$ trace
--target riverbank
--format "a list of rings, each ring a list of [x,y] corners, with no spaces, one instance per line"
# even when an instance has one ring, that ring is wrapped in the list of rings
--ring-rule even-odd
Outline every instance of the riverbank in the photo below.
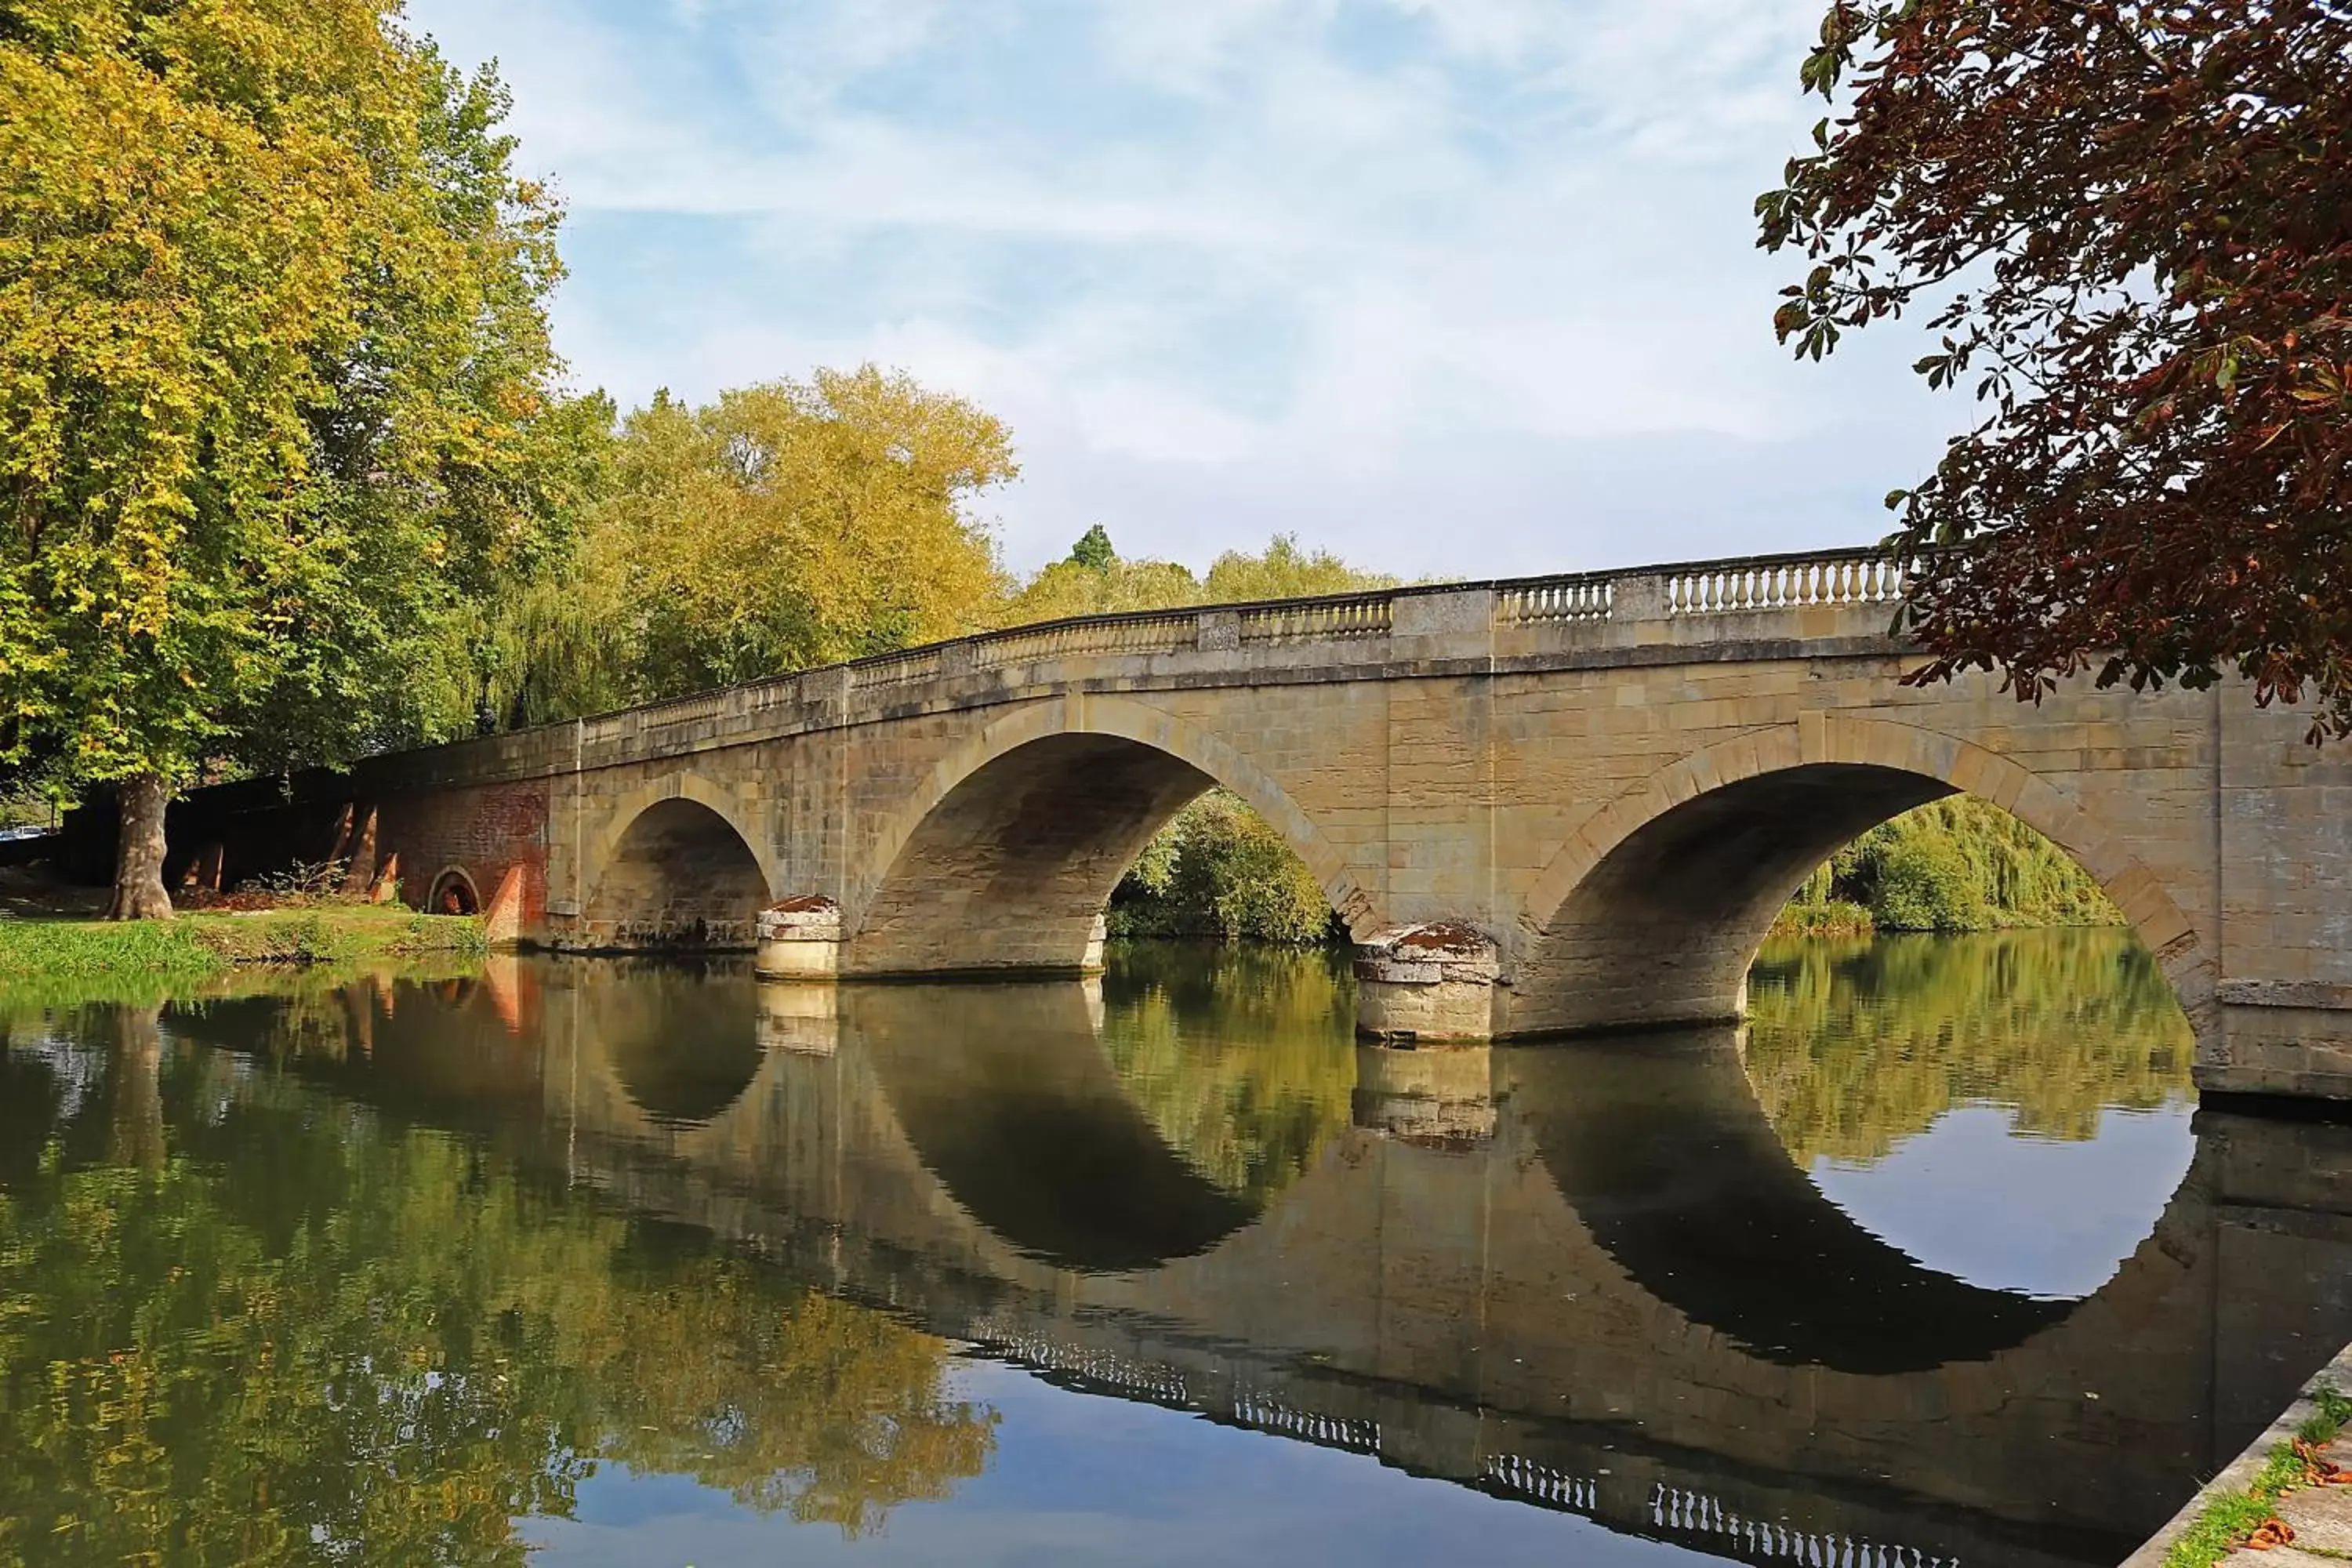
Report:
[[[2352,1486],[2329,1483],[2333,1471],[2352,1462],[2342,1434],[2352,1415],[2352,1399],[2341,1391],[2352,1387],[2352,1346],[2348,1346],[2305,1384],[2296,1398],[2265,1431],[2128,1559],[2122,1568],[2206,1568],[2250,1550],[2264,1553],[2258,1561],[2281,1568],[2339,1562],[2352,1539]]]
[[[167,921],[113,922],[62,918],[0,918],[0,991],[15,996],[57,988],[88,994],[94,984],[151,987],[158,982],[195,983],[242,968],[357,967],[424,958],[477,959],[487,951],[483,924],[477,917],[423,915],[408,910],[356,904],[320,905],[248,911],[192,911]]]

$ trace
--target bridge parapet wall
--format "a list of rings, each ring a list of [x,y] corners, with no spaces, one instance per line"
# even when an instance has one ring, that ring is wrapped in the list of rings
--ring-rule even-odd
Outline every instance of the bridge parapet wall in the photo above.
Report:
[[[1774,645],[1816,652],[1895,648],[1889,626],[1900,578],[1874,552],[1849,551],[1472,583],[1416,585],[1369,594],[1083,617],[976,635],[570,722],[377,760],[363,766],[372,782],[415,788],[475,784],[626,763],[931,711],[982,706],[1055,689],[1115,689],[1141,682],[1277,683],[1542,667],[1567,658],[1623,664],[1686,657],[1710,647],[1721,658],[1748,657]]]

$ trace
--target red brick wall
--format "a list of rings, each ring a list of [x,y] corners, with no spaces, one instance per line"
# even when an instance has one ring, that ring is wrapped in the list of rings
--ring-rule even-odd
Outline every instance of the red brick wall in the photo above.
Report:
[[[398,854],[402,900],[421,908],[444,868],[456,866],[466,872],[486,909],[509,867],[523,868],[523,922],[527,929],[544,924],[550,795],[544,780],[522,783],[439,790],[425,796],[395,796],[360,805],[374,805],[379,812],[378,864],[386,855]]]

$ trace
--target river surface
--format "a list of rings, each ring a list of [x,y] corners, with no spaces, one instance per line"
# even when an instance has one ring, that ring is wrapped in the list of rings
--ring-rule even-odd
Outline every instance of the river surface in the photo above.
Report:
[[[0,1002],[0,1563],[2112,1563],[2168,1515],[2352,1333],[2351,1129],[2196,1104],[2189,1026],[2143,949],[2116,932],[1776,945],[1756,965],[1748,1026],[1548,1046],[1388,1051],[1357,1045],[1346,969],[1322,956],[1130,947],[1100,983],[993,986],[763,987],[740,967],[501,959],[467,978],[279,979],[265,994],[167,1001]]]

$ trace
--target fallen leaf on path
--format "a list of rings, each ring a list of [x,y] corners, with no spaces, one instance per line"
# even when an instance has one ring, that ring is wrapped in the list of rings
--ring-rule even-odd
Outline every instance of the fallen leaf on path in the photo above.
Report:
[[[2290,1543],[2294,1540],[2294,1531],[2279,1518],[2273,1517],[2256,1528],[2245,1543],[2247,1549],[2263,1551]]]

